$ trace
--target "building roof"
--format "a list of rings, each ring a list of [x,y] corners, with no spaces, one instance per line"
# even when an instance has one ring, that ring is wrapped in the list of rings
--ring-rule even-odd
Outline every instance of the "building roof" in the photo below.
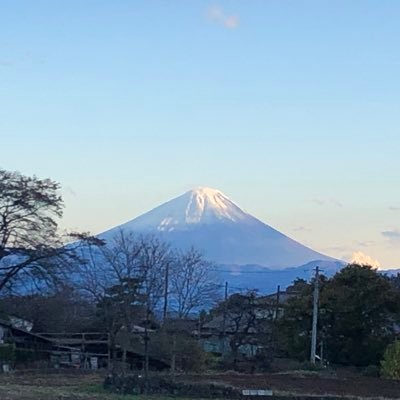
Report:
[[[18,334],[19,336],[23,335],[28,336],[47,343],[51,343],[53,342],[49,339],[39,334],[31,332],[25,329],[18,327],[14,326],[12,322],[2,319],[0,319],[0,326],[6,327],[7,328]]]

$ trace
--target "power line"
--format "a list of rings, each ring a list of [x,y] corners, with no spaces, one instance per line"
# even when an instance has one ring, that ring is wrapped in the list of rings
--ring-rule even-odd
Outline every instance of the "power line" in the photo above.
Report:
[[[237,274],[237,275],[246,274],[269,274],[279,272],[289,272],[291,271],[285,270],[281,270],[271,271],[273,270],[265,271],[241,271],[227,270],[215,269],[210,270],[214,272],[230,273]],[[311,270],[303,270],[303,272],[311,272]]]
[[[210,285],[214,286],[214,287],[225,288],[225,284],[220,284],[210,283]],[[237,287],[229,285],[229,289],[244,290],[246,290],[246,288],[241,287]]]

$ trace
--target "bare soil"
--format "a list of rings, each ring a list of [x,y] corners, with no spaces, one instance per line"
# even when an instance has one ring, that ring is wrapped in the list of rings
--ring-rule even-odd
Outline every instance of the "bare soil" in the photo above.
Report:
[[[322,376],[318,373],[296,372],[291,373],[257,374],[246,374],[228,373],[217,375],[211,375],[207,376],[203,375],[191,376],[191,379],[198,381],[207,381],[222,382],[243,389],[271,389],[277,394],[315,395],[325,395],[349,397],[374,398],[381,398],[400,399],[400,382],[386,379],[355,376],[338,377],[337,375],[329,376]]]

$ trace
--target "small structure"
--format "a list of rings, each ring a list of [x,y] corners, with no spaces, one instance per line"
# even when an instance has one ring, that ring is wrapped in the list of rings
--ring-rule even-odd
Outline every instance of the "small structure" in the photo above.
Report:
[[[45,337],[31,332],[21,327],[15,326],[15,321],[0,319],[0,345],[3,355],[0,355],[0,362],[3,366],[8,365],[6,369],[12,366],[20,364],[25,364],[37,361],[44,361],[50,359],[50,354],[53,349],[53,343]]]
[[[57,367],[64,367],[90,369],[95,369],[108,366],[110,357],[109,346],[109,334],[101,332],[91,332],[87,333],[41,333],[40,335],[44,337],[52,343],[55,349],[52,353],[51,358],[52,364]]]
[[[102,332],[59,333],[41,333],[42,336],[51,341],[58,350],[53,351],[52,356],[53,364],[63,367],[68,367],[90,369],[106,368],[110,366],[113,361],[121,362],[124,358],[130,369],[142,369],[143,367],[145,358],[143,340],[146,331],[143,327],[134,325],[132,332],[128,334],[124,331],[119,332],[116,337],[114,346],[112,346],[109,334]],[[149,362],[152,369],[160,370],[169,368],[169,363],[161,358],[156,354],[149,353]],[[147,330],[148,334],[154,330]],[[123,347],[126,353],[123,356]]]

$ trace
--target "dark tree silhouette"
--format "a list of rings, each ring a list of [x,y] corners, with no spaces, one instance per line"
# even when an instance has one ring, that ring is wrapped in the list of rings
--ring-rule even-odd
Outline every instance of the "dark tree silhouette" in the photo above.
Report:
[[[378,364],[387,345],[394,339],[395,327],[400,321],[400,302],[399,293],[389,279],[371,267],[366,265],[350,264],[329,279],[321,276],[320,281],[320,292],[318,338],[318,343],[323,342],[325,357],[331,362],[347,365],[366,366],[372,364]],[[280,341],[289,356],[304,360],[308,358],[309,352],[312,311],[312,285],[303,281],[297,281],[293,288],[296,295],[286,303],[284,317],[280,322]]]
[[[16,283],[27,282],[31,279],[39,278],[43,282],[57,276],[57,272],[71,265],[71,261],[76,255],[74,251],[76,246],[64,246],[65,239],[58,233],[58,220],[62,217],[64,204],[59,192],[60,184],[49,179],[40,179],[35,176],[31,177],[25,176],[18,172],[11,172],[0,169],[0,293],[6,288],[12,288]],[[78,243],[83,243],[90,236],[83,234],[70,234],[69,240],[76,239]]]

